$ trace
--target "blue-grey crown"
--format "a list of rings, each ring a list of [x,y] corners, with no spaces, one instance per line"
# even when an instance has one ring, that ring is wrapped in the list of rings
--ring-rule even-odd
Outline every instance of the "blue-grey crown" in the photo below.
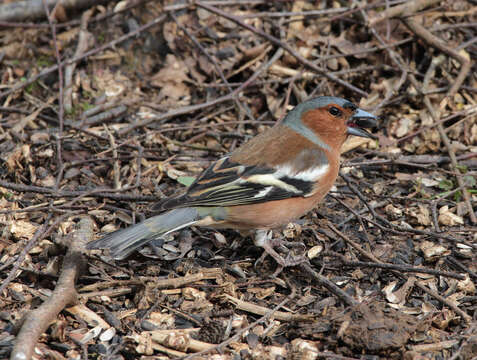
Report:
[[[323,107],[327,106],[331,104],[335,104],[343,108],[350,108],[356,109],[356,106],[351,102],[341,98],[330,96],[321,96],[314,98],[310,99],[298,105],[291,111],[287,115],[284,119],[283,123],[299,122],[302,114],[306,111]]]
[[[349,108],[356,109],[356,106],[352,103],[341,98],[328,96],[322,96],[308,100],[298,105],[291,111],[287,114],[282,123],[324,149],[330,150],[330,147],[310,129],[303,124],[301,120],[301,117],[303,113],[309,110],[320,108],[331,104],[335,104],[343,108]]]

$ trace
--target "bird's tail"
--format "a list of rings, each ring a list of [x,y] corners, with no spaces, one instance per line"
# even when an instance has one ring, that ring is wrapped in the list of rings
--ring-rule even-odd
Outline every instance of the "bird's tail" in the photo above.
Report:
[[[109,249],[111,256],[115,259],[123,259],[136,249],[141,246],[152,240],[166,235],[171,232],[178,230],[191,225],[192,225],[203,218],[199,213],[196,208],[179,208],[160,215],[149,218],[142,222],[120,230],[111,233],[86,245],[87,249]]]

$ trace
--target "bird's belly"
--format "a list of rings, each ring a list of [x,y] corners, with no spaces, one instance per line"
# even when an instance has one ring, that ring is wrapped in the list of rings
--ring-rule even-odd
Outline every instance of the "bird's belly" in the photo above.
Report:
[[[317,205],[324,196],[320,194],[305,198],[293,198],[268,202],[259,204],[235,206],[228,208],[228,213],[226,223],[222,224],[225,227],[229,227],[239,229],[265,229],[278,227],[286,224],[304,215]]]

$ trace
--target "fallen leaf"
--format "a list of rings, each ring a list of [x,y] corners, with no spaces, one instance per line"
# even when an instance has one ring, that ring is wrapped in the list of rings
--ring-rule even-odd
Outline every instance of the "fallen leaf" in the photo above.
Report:
[[[438,222],[441,224],[449,226],[461,225],[465,224],[463,218],[457,215],[450,211],[448,206],[446,205],[442,207],[439,210]]]
[[[419,247],[422,252],[423,253],[426,260],[432,259],[432,258],[444,255],[448,250],[447,248],[442,245],[429,241],[423,241],[420,245]]]

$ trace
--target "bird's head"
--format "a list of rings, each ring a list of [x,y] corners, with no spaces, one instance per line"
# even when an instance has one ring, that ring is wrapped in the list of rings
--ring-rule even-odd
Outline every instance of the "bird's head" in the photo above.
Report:
[[[325,148],[334,147],[338,150],[349,135],[371,138],[377,138],[363,128],[371,128],[376,126],[376,116],[361,109],[349,101],[337,97],[321,96],[304,102],[295,107],[286,117],[283,122],[284,125],[288,126],[318,145]]]

